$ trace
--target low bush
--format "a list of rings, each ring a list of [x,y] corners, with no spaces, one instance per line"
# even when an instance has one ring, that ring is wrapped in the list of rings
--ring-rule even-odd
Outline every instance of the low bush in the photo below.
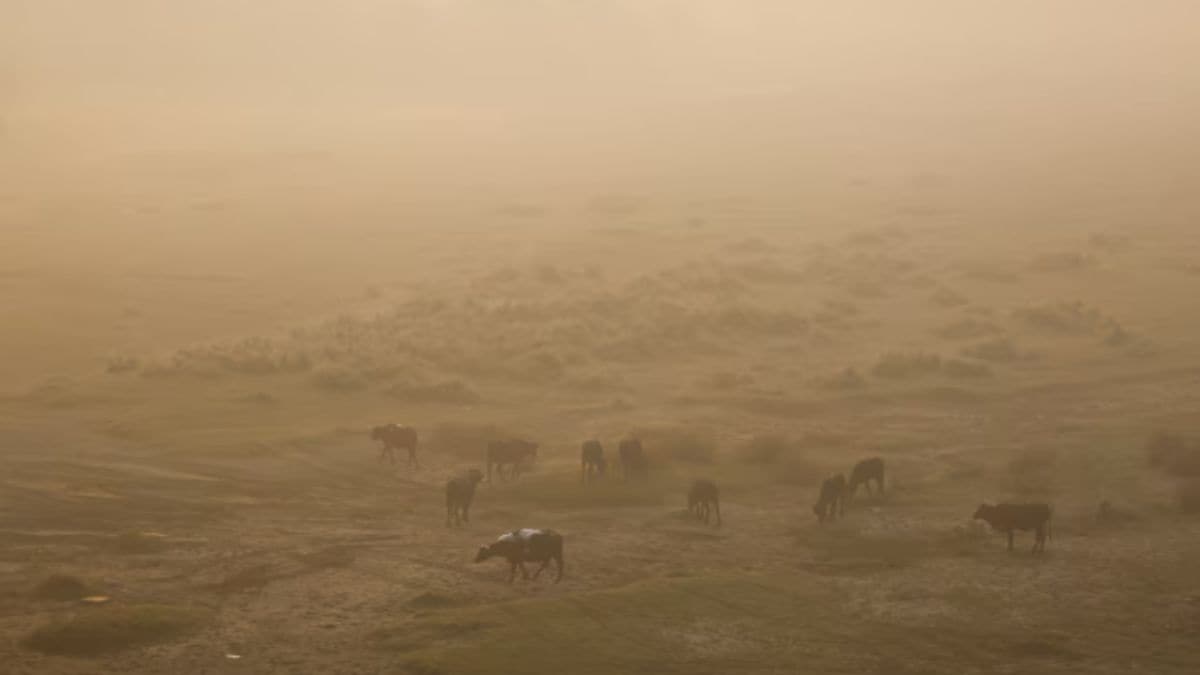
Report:
[[[992,377],[992,371],[986,364],[958,359],[949,359],[942,363],[942,372],[949,377],[961,379],[974,379]]]
[[[394,385],[386,390],[386,394],[410,403],[474,404],[481,401],[482,397],[467,384],[459,380],[449,380],[430,384],[418,383],[401,383]]]
[[[963,355],[970,358],[997,363],[1004,363],[1014,361],[1022,357],[1014,342],[1007,338],[998,338],[970,346],[962,350]]]
[[[882,356],[872,368],[872,374],[877,377],[888,379],[907,379],[936,373],[942,368],[942,358],[936,354],[891,352]]]
[[[1145,445],[1148,464],[1170,475],[1191,477],[1200,475],[1200,443],[1194,439],[1163,432],[1157,432],[1150,437]]]
[[[35,629],[25,640],[25,646],[42,653],[59,655],[88,656],[114,652],[136,646],[168,640],[187,633],[202,624],[208,617],[208,611],[190,608],[148,604],[129,606],[109,606],[82,611],[67,619],[57,621]]]
[[[54,574],[45,579],[36,586],[33,592],[33,596],[39,599],[63,601],[77,600],[91,594],[89,587],[81,580],[73,576],[58,574]]]

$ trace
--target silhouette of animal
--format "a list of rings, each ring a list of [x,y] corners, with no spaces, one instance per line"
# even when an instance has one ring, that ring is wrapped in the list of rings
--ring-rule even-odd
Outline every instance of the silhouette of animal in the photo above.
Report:
[[[840,515],[844,515],[845,497],[847,484],[844,475],[840,473],[823,481],[816,504],[814,505],[813,510],[822,524],[826,519],[835,520]]]
[[[504,467],[509,467],[509,479],[515,479],[519,474],[523,466],[536,460],[538,447],[537,443],[519,439],[509,439],[489,442],[486,455],[487,467],[487,481],[491,484],[493,467],[494,465],[501,479],[505,479]]]
[[[396,462],[395,451],[399,449],[407,449],[409,458],[409,466],[420,466],[417,459],[418,437],[414,428],[393,423],[374,427],[372,431],[371,438],[382,443],[380,458],[381,463],[386,457],[394,466]]]
[[[603,448],[598,440],[588,440],[581,445],[581,482],[587,483],[604,476],[606,468]]]
[[[447,527],[450,527],[452,519],[455,525],[460,525],[464,522],[469,522],[469,511],[478,484],[483,478],[483,473],[477,469],[470,469],[464,473],[451,479],[447,482],[445,491],[447,512]]]
[[[698,518],[703,520],[707,525],[710,521],[710,514],[715,513],[717,526],[721,526],[721,520],[718,488],[714,482],[704,479],[699,479],[694,481],[688,494],[688,510]]]
[[[985,503],[980,505],[972,518],[983,520],[994,529],[1007,534],[1008,550],[1013,551],[1014,531],[1035,531],[1035,542],[1033,552],[1043,552],[1045,548],[1045,541],[1050,534],[1052,513],[1051,507],[1043,503],[990,505]]]
[[[853,468],[847,487],[848,492],[846,499],[847,503],[853,499],[859,485],[864,485],[870,496],[874,496],[871,485],[871,481],[878,483],[879,495],[884,495],[884,462],[879,456],[858,462]]]
[[[517,570],[520,569],[524,580],[531,579],[524,565],[525,562],[542,562],[541,566],[535,571],[533,577],[534,581],[552,560],[556,563],[557,573],[555,583],[561,581],[564,567],[563,558],[563,537],[555,531],[546,529],[520,529],[500,536],[493,544],[480,546],[474,562],[479,563],[494,557],[502,557],[510,563],[509,583],[513,582]]]
[[[618,451],[619,461],[622,475],[626,480],[632,476],[645,476],[648,468],[645,453],[640,440],[636,438],[627,438],[620,441]]]

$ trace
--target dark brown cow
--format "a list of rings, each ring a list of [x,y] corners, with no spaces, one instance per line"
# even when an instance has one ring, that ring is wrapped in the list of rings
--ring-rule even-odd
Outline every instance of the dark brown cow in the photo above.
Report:
[[[845,475],[840,473],[827,479],[822,484],[817,502],[812,509],[822,524],[826,519],[835,520],[840,515],[844,515],[846,484]]]
[[[698,518],[703,520],[707,525],[710,521],[710,513],[715,512],[717,526],[721,526],[721,520],[718,489],[714,482],[704,479],[694,481],[688,495],[688,510]]]
[[[880,495],[884,495],[884,462],[879,456],[858,462],[853,468],[847,487],[847,503],[853,499],[859,485],[865,485],[869,495],[874,496],[870,481],[875,481],[878,485]]]
[[[1033,552],[1044,552],[1046,539],[1050,535],[1052,512],[1051,506],[1043,503],[1013,504],[1002,503],[997,505],[981,504],[972,518],[983,520],[994,529],[1007,534],[1008,550],[1013,551],[1014,531],[1035,531],[1035,542]]]
[[[494,465],[502,481],[505,480],[504,467],[508,466],[510,470],[508,478],[515,479],[519,474],[523,466],[536,460],[538,447],[537,443],[519,439],[491,441],[487,448],[487,482],[492,483],[492,470]]]
[[[581,482],[586,484],[598,478],[603,478],[606,470],[606,462],[602,445],[596,440],[588,440],[581,445]]]
[[[473,500],[477,485],[483,478],[483,473],[477,469],[471,469],[461,475],[449,480],[446,485],[447,527],[450,527],[452,519],[455,525],[460,525],[464,522],[469,522],[469,510]]]
[[[620,441],[618,452],[622,476],[626,479],[632,476],[645,476],[648,468],[645,454],[640,440],[636,438],[627,438]]]
[[[417,459],[418,435],[412,427],[394,424],[373,427],[371,436],[373,440],[383,442],[380,457],[381,463],[387,457],[394,466],[396,462],[395,450],[400,449],[407,449],[409,458],[409,466],[419,466]]]
[[[524,580],[531,579],[524,565],[525,562],[542,562],[541,566],[535,572],[533,576],[534,581],[548,565],[551,560],[555,561],[557,569],[556,583],[562,580],[563,572],[563,537],[552,530],[530,529],[520,529],[500,536],[494,543],[480,547],[474,561],[479,563],[493,557],[503,557],[510,563],[510,574],[509,583],[513,582],[517,569],[521,571]]]

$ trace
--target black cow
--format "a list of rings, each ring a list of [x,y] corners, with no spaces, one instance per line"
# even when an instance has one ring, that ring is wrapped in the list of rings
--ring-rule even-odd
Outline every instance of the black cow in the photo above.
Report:
[[[640,440],[636,438],[627,438],[620,441],[618,450],[620,466],[623,477],[627,479],[632,476],[646,476],[648,466],[644,450]]]
[[[858,462],[853,468],[848,484],[846,501],[849,502],[854,497],[859,485],[865,485],[869,495],[874,496],[871,481],[877,482],[880,496],[884,495],[884,472],[885,468],[883,460],[879,456]]]
[[[474,561],[480,563],[492,557],[503,557],[510,563],[510,574],[509,583],[513,582],[518,567],[526,581],[530,578],[524,564],[526,562],[542,562],[541,566],[535,572],[533,576],[535,580],[548,565],[551,560],[555,561],[557,569],[556,583],[562,580],[563,572],[563,537],[552,530],[530,529],[520,529],[500,536],[494,543],[480,547]]]
[[[707,525],[710,521],[710,512],[715,512],[717,526],[721,526],[721,520],[718,489],[714,482],[704,479],[699,479],[694,481],[688,494],[688,510],[698,518],[703,520]]]
[[[817,502],[812,509],[822,524],[826,519],[835,520],[840,515],[844,515],[846,484],[845,475],[840,473],[827,479],[822,484]]]
[[[381,463],[385,458],[389,459],[394,466],[396,462],[395,450],[400,449],[407,449],[409,458],[409,466],[419,466],[417,459],[418,436],[414,428],[393,423],[372,428],[371,439],[382,442],[380,458]]]
[[[477,469],[471,469],[461,475],[450,479],[446,485],[447,528],[451,526],[451,519],[455,525],[460,525],[464,522],[469,522],[469,511],[476,489],[477,484],[483,479],[483,473]]]
[[[1050,535],[1052,510],[1049,505],[1042,503],[1016,504],[1002,504],[997,505],[981,504],[972,518],[983,520],[994,529],[1007,534],[1009,551],[1013,550],[1014,531],[1035,531],[1035,542],[1033,552],[1044,552],[1046,539]]]
[[[505,480],[504,467],[508,466],[510,470],[509,478],[514,479],[518,476],[522,467],[536,460],[538,447],[537,443],[519,439],[491,441],[487,448],[487,480],[491,484],[493,466],[495,466],[501,479]]]
[[[588,440],[583,443],[581,449],[581,482],[588,483],[598,478],[603,478],[606,470],[606,462],[602,445],[596,440]]]

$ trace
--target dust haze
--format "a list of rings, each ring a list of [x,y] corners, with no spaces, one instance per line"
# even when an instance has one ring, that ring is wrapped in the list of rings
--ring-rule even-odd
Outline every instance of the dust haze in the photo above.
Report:
[[[695,0],[404,0],[209,2],[0,0],[0,633],[0,660],[12,674],[55,673],[730,673],[1196,672],[1200,539],[1200,368],[1200,7],[1185,1],[846,2]],[[534,558],[560,534],[564,565],[526,581],[500,551]],[[831,478],[862,479],[875,466],[884,474],[848,495]]]

